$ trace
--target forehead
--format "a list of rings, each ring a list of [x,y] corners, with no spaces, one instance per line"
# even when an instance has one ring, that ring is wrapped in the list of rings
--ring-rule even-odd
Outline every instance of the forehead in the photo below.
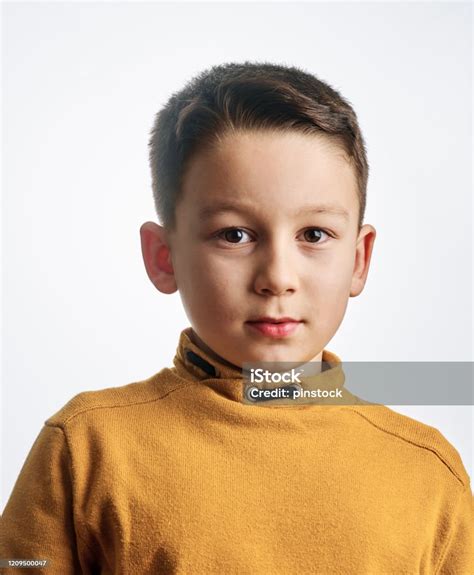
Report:
[[[330,206],[336,211],[347,213],[349,219],[357,218],[357,184],[354,169],[341,148],[324,137],[303,134],[295,131],[287,132],[247,132],[228,133],[214,145],[198,152],[191,158],[183,179],[183,203],[193,210],[194,215],[202,217],[211,214],[219,206],[246,206],[256,211],[262,210],[274,216],[282,212],[287,214],[296,210],[299,214],[310,204]]]

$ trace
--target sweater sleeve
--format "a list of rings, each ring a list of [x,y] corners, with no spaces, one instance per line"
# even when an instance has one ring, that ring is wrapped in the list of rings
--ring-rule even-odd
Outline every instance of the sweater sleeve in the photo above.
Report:
[[[447,539],[437,568],[434,575],[474,575],[474,499],[469,483],[461,493],[451,527],[447,535]]]
[[[70,574],[82,572],[78,556],[72,506],[72,483],[70,459],[65,435],[62,428],[45,424],[39,433],[24,463],[7,503],[0,521],[0,559],[49,559],[49,566],[43,569],[19,568],[6,568],[4,572],[21,573],[29,573],[36,572]]]

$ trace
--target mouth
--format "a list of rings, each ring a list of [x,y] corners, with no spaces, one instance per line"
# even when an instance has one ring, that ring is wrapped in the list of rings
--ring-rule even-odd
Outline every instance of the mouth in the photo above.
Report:
[[[294,333],[302,322],[302,320],[298,320],[290,317],[275,318],[269,317],[262,317],[244,322],[254,331],[256,331],[268,337],[279,338],[288,336]]]
[[[299,322],[300,320],[289,317],[274,318],[269,316],[264,316],[260,317],[257,317],[247,321],[250,323],[258,322],[275,323]]]

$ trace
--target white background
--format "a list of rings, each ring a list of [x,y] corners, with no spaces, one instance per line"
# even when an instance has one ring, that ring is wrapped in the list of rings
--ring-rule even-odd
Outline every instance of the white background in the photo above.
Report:
[[[144,221],[156,219],[152,197],[147,144],[154,115],[170,96],[195,74],[212,65],[232,61],[268,61],[299,66],[319,76],[341,92],[354,106],[367,143],[370,171],[366,220],[378,231],[367,285],[359,298],[351,298],[340,330],[327,347],[346,361],[472,361],[472,153],[471,66],[472,8],[468,3],[178,3],[3,3],[3,403],[2,510],[27,454],[44,421],[78,393],[143,380],[171,363],[181,330],[188,325],[178,294],[163,295],[147,279],[140,250],[139,227]],[[398,407],[399,411],[438,428],[457,448],[472,478],[472,407]]]

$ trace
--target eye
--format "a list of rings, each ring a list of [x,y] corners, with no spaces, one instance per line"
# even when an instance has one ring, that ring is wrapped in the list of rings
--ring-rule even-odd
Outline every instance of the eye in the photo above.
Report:
[[[305,239],[311,243],[325,243],[320,241],[323,234],[324,234],[329,237],[331,237],[329,233],[319,228],[315,227],[313,228],[309,228],[304,231],[304,233]]]
[[[229,228],[222,230],[216,234],[216,237],[221,238],[230,243],[238,244],[241,243],[246,243],[238,240],[242,239],[243,235],[248,233],[244,230],[242,228],[238,228],[234,227],[235,228]]]
[[[222,230],[215,235],[215,237],[224,239],[227,242],[233,244],[241,244],[246,242],[239,241],[247,234],[250,238],[250,235],[243,228],[231,227]],[[307,228],[304,232],[305,239],[309,242],[315,244],[320,244],[325,242],[320,240],[324,235],[332,237],[328,232],[317,227]]]

